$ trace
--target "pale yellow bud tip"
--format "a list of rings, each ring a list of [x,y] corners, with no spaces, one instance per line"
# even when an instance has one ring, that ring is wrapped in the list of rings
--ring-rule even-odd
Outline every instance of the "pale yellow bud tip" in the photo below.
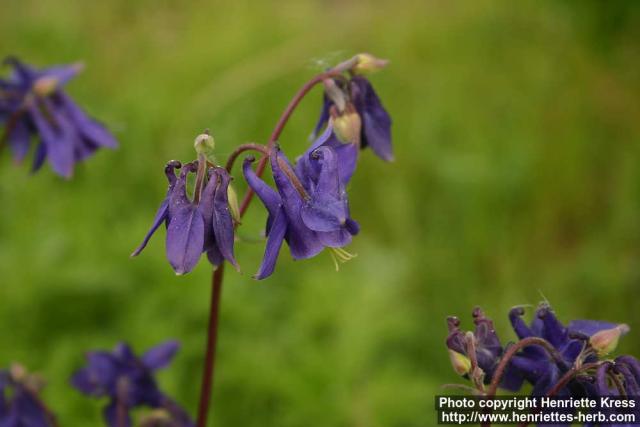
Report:
[[[453,368],[456,373],[462,376],[468,374],[471,369],[471,362],[468,357],[460,353],[450,349],[448,350],[451,363]]]
[[[378,58],[368,53],[363,53],[356,55],[356,62],[352,69],[353,72],[358,73],[366,73],[376,71],[381,69],[387,66],[389,62],[388,60]]]
[[[630,331],[629,325],[621,324],[613,328],[600,331],[591,336],[589,342],[592,347],[600,357],[607,355],[616,349],[620,337]]]
[[[204,133],[197,136],[194,142],[194,147],[197,153],[204,153],[208,150],[213,150],[215,147],[215,143],[214,139],[209,133]]]

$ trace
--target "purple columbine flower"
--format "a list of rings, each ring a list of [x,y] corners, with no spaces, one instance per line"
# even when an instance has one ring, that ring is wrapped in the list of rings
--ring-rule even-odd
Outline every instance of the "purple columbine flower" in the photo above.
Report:
[[[131,427],[131,412],[134,408],[145,406],[166,411],[175,422],[177,427],[191,427],[193,424],[188,414],[170,398],[160,390],[154,377],[155,372],[169,365],[179,347],[178,343],[174,341],[167,341],[149,350],[140,357],[136,356],[128,345],[124,343],[119,343],[112,352],[104,351],[94,351],[86,354],[88,365],[73,374],[71,382],[74,387],[84,394],[95,398],[110,397],[110,402],[104,409],[103,413],[106,423],[111,427]]]
[[[472,313],[475,329],[472,333],[462,331],[459,326],[461,321],[456,317],[449,317],[447,321],[449,332],[446,343],[450,353],[451,360],[458,373],[464,376],[480,374],[484,383],[488,384],[492,381],[494,372],[504,351],[503,347],[494,327],[493,321],[486,316],[480,308],[476,307]],[[521,379],[512,377],[509,371],[501,383],[502,387],[514,391],[519,389],[522,383]],[[477,373],[470,372],[470,351],[474,351],[478,366],[483,372]]]
[[[64,85],[78,74],[83,67],[79,64],[56,66],[39,70],[25,64],[14,58],[9,58],[4,62],[14,67],[12,75],[6,79],[0,79],[0,122],[4,123],[5,128],[3,138],[11,148],[15,161],[22,161],[29,152],[33,135],[37,135],[41,141],[36,148],[32,168],[34,172],[40,169],[46,159],[57,174],[67,178],[72,176],[75,164],[87,158],[101,147],[115,148],[117,144],[116,140],[102,124],[88,116],[63,90]]]
[[[176,273],[180,275],[190,272],[197,264],[203,252],[207,252],[207,257],[214,266],[220,265],[225,259],[238,269],[238,265],[234,257],[234,228],[233,219],[229,208],[228,189],[231,178],[225,169],[218,167],[206,169],[206,161],[196,161],[183,165],[177,161],[170,161],[164,169],[169,183],[167,195],[157,212],[152,225],[139,247],[131,254],[136,257],[146,246],[151,237],[161,224],[165,224],[167,228],[166,241],[166,254],[170,264]],[[193,199],[187,196],[187,178],[189,173],[196,173],[196,184]],[[175,169],[181,169],[180,175],[176,178]]]
[[[359,226],[350,216],[347,195],[338,172],[338,159],[336,153],[332,148],[324,146],[313,151],[304,157],[305,167],[294,169],[284,155],[278,148],[271,151],[270,161],[277,192],[270,187],[256,175],[251,166],[254,158],[248,158],[243,162],[244,177],[268,210],[268,216],[266,228],[267,243],[262,264],[255,278],[262,279],[272,275],[283,240],[287,241],[293,259],[306,259],[316,255],[326,247],[332,249],[338,259],[343,261],[353,257],[342,248],[350,243],[353,236],[359,232]]]
[[[534,318],[528,326],[521,317],[524,313],[523,307],[515,307],[510,311],[509,316],[513,328],[519,339],[530,337],[537,337],[542,338],[551,344],[561,356],[562,360],[558,361],[552,360],[548,353],[538,346],[531,346],[524,349],[512,359],[511,364],[514,369],[514,375],[520,375],[534,386],[532,395],[537,396],[545,395],[549,390],[570,367],[580,358],[580,363],[587,363],[594,362],[614,348],[620,335],[628,332],[628,325],[590,320],[575,320],[570,322],[565,326],[558,320],[550,306],[543,302],[537,309]],[[568,388],[561,391],[561,394],[572,394]],[[584,392],[588,392],[589,386],[586,386]]]
[[[475,332],[464,332],[459,329],[459,320],[453,316],[448,319],[449,333],[447,344],[453,366],[458,373],[474,380],[475,384],[489,384],[497,373],[498,365],[506,366],[498,383],[502,388],[512,391],[518,391],[526,381],[533,386],[531,396],[542,396],[550,394],[561,397],[593,397],[625,394],[637,396],[640,391],[640,362],[632,356],[621,356],[615,359],[607,359],[608,355],[614,350],[620,337],[629,331],[628,325],[589,320],[575,320],[563,325],[557,318],[548,304],[544,303],[539,306],[531,323],[527,325],[522,318],[524,311],[521,307],[514,307],[508,315],[519,340],[516,344],[510,343],[503,347],[494,330],[493,323],[476,307],[474,314]],[[572,369],[573,375],[566,383],[560,381]],[[472,365],[471,358],[476,360],[476,369]],[[512,345],[520,345],[514,353]],[[510,359],[504,359],[508,353]]]
[[[346,156],[344,163],[350,167],[341,169],[342,181],[347,184],[355,168],[358,150],[370,147],[376,155],[386,161],[394,160],[391,138],[391,119],[368,79],[360,75],[354,75],[346,82],[341,79],[328,80],[325,84],[326,90],[324,95],[321,113],[314,132],[316,136],[324,126],[333,122],[333,133],[327,141],[338,153],[340,157]],[[341,150],[335,147],[342,146]]]
[[[0,426],[5,427],[52,427],[54,423],[53,415],[49,411],[44,405],[38,396],[39,392],[43,385],[41,380],[36,376],[27,373],[22,366],[15,364],[8,370],[0,370]]]

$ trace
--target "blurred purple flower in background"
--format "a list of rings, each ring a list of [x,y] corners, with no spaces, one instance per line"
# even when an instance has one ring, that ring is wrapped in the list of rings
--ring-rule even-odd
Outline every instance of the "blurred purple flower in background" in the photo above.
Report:
[[[28,374],[21,365],[15,364],[8,370],[0,370],[0,426],[5,427],[53,427],[55,423],[54,417],[41,401],[38,395],[44,384],[42,380],[37,376],[32,374]]]
[[[138,407],[145,406],[160,410],[158,413],[163,415],[162,419],[169,419],[172,423],[167,426],[188,427],[193,425],[189,415],[178,405],[159,389],[154,376],[156,371],[168,366],[180,346],[176,341],[167,341],[150,349],[140,357],[136,356],[128,345],[124,343],[119,343],[112,352],[102,351],[93,351],[86,354],[88,365],[74,373],[71,379],[72,385],[81,392],[86,395],[94,397],[109,397],[110,400],[103,413],[105,420],[110,427],[131,427],[131,410]]]
[[[37,136],[40,142],[36,145],[32,169],[36,172],[47,159],[52,168],[58,175],[68,178],[72,176],[75,164],[89,157],[100,147],[116,148],[117,144],[116,140],[102,124],[91,118],[64,92],[63,87],[83,69],[81,64],[64,65],[41,69],[36,69],[23,63],[15,58],[9,58],[4,61],[13,67],[13,72],[8,78],[0,79],[0,123],[4,123],[4,132],[1,140],[7,143],[11,149],[15,161],[20,162],[26,157],[31,148],[32,136]]]

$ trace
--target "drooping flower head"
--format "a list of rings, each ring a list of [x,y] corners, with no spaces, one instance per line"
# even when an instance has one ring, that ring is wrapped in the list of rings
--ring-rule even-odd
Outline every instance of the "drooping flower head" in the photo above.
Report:
[[[588,320],[574,320],[565,325],[560,322],[548,303],[541,303],[537,309],[533,320],[527,325],[522,318],[525,309],[515,306],[508,315],[519,342],[511,343],[502,348],[493,331],[493,324],[486,322],[482,315],[476,323],[477,327],[474,333],[477,363],[487,376],[485,380],[495,374],[498,363],[507,364],[498,385],[509,390],[517,392],[525,381],[533,385],[532,396],[554,395],[568,397],[591,397],[604,395],[637,394],[640,377],[640,362],[630,356],[621,356],[615,359],[606,359],[616,346],[620,337],[629,331],[629,327],[625,324]],[[469,365],[463,356],[468,357],[465,335],[459,330],[457,318],[450,318],[447,345],[450,352],[454,352],[453,363],[458,373],[469,374],[469,367],[465,372],[462,368]],[[509,359],[502,360],[509,347],[516,344],[520,345]],[[565,384],[560,380],[572,369],[575,373]]]
[[[550,343],[561,356],[561,360],[553,360],[548,353],[538,346],[531,346],[524,349],[513,358],[511,363],[518,372],[530,383],[534,385],[532,394],[538,396],[544,395],[577,360],[581,363],[588,363],[597,361],[600,356],[604,356],[614,349],[620,335],[628,331],[628,325],[589,320],[575,320],[570,322],[565,326],[557,318],[550,306],[546,303],[541,303],[536,311],[534,318],[528,326],[521,317],[524,313],[523,307],[515,307],[510,311],[509,316],[513,328],[519,339],[530,337],[539,337]],[[567,389],[562,392],[568,393],[571,391]]]
[[[118,344],[112,352],[104,351],[93,351],[86,354],[87,366],[77,371],[71,378],[71,382],[74,387],[84,394],[95,398],[108,397],[109,401],[103,412],[106,423],[112,427],[132,426],[132,410],[139,407],[147,407],[164,410],[180,427],[189,427],[193,425],[187,413],[170,398],[160,390],[154,377],[155,372],[169,365],[179,347],[178,343],[174,341],[167,341],[149,350],[140,357],[136,356],[131,348],[125,343]]]
[[[344,185],[348,183],[355,167],[359,149],[370,147],[376,155],[386,161],[393,161],[393,151],[391,141],[391,128],[392,120],[368,79],[361,74],[384,67],[388,61],[378,59],[368,54],[359,54],[351,60],[350,75],[348,79],[342,76],[326,80],[322,109],[314,133],[318,134],[326,124],[332,123],[333,133],[330,138],[325,138],[326,143],[334,148],[345,166],[340,170]]]
[[[352,256],[340,248],[349,244],[353,236],[359,232],[359,226],[350,216],[347,195],[338,172],[338,159],[335,151],[327,146],[322,146],[307,154],[299,161],[298,167],[294,168],[278,148],[272,150],[269,156],[273,176],[277,191],[270,187],[256,175],[252,168],[253,158],[248,158],[243,162],[244,177],[268,210],[268,216],[266,228],[267,243],[262,264],[255,278],[262,279],[272,274],[283,241],[287,242],[293,259],[306,259],[316,255],[325,248],[331,248],[338,258],[344,260]],[[299,166],[302,161],[304,167]]]
[[[25,369],[20,365],[14,364],[9,370],[0,370],[0,426],[5,427],[53,427],[55,423],[53,416],[40,399],[39,393],[43,386],[43,381],[36,375],[27,373]]]
[[[496,368],[504,350],[498,337],[492,320],[486,317],[480,308],[476,307],[472,314],[475,327],[474,332],[466,332],[460,329],[460,320],[456,317],[448,317],[447,322],[449,333],[446,342],[452,364],[458,373],[465,376],[478,375],[480,380],[486,384],[491,383]],[[503,387],[510,389],[518,389],[523,381],[517,383],[503,382]],[[470,358],[475,358],[480,372],[471,372]]]
[[[146,246],[151,237],[161,224],[165,224],[167,229],[166,240],[166,254],[170,264],[176,273],[180,275],[190,272],[197,264],[203,252],[206,252],[208,260],[216,267],[225,259],[238,268],[234,255],[234,225],[229,203],[229,187],[231,178],[225,169],[218,167],[209,167],[206,159],[202,156],[199,160],[183,165],[177,161],[170,161],[165,168],[165,174],[169,182],[169,186],[166,197],[158,209],[151,227],[142,242],[131,256],[137,256]],[[196,182],[193,197],[187,195],[187,178],[190,173],[196,173]],[[182,169],[177,177],[176,169]]]
[[[21,161],[29,154],[32,138],[35,134],[39,140],[35,150],[32,169],[36,172],[47,159],[52,168],[58,175],[68,178],[72,176],[75,164],[89,157],[100,147],[116,148],[117,144],[116,140],[102,124],[88,116],[63,90],[66,83],[76,76],[83,67],[79,64],[58,66],[42,69],[35,69],[14,58],[10,58],[4,61],[13,67],[13,72],[7,79],[0,79],[0,123],[4,123],[4,130],[1,138],[10,146],[15,161]]]

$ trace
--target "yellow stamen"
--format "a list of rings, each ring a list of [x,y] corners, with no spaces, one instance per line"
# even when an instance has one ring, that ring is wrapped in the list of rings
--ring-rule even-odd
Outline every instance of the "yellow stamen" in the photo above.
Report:
[[[352,254],[342,248],[336,247],[329,247],[328,250],[331,257],[335,265],[336,271],[339,271],[339,267],[341,263],[347,262],[351,260],[357,256],[357,254]]]

